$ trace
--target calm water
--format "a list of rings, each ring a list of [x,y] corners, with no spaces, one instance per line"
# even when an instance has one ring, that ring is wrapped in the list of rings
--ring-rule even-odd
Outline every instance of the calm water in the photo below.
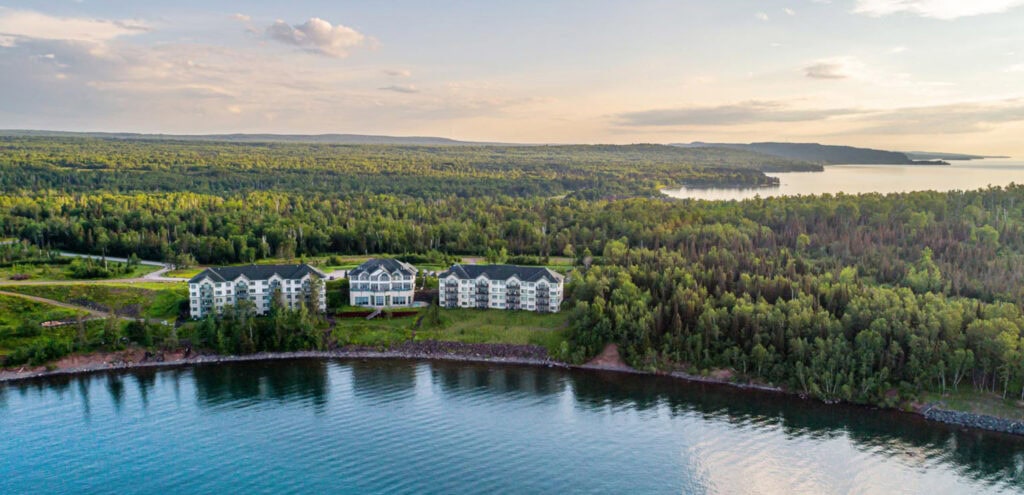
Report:
[[[766,174],[780,179],[780,187],[749,189],[680,189],[662,191],[673,197],[711,200],[739,200],[760,197],[828,194],[891,193],[930,190],[942,191],[979,189],[990,186],[1004,186],[1011,183],[1024,184],[1024,162],[1000,160],[983,160],[967,162],[954,162],[949,166],[846,165],[838,166],[826,166],[824,172],[808,173],[788,173]]]
[[[0,389],[0,493],[542,493],[1014,493],[1024,485],[1024,438],[957,430],[904,415],[850,407],[831,407],[772,394],[758,394],[657,378],[505,366],[381,361],[355,362],[309,360],[105,374],[7,385]]]

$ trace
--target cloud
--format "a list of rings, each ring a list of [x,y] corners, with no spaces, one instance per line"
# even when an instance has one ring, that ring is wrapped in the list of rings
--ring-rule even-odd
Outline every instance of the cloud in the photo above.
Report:
[[[748,101],[735,104],[707,107],[692,107],[650,110],[617,114],[618,123],[628,126],[717,126],[772,122],[795,122],[820,120],[857,113],[857,110],[837,108],[823,109],[798,109],[785,102],[773,101]]]
[[[835,57],[831,58],[819,60],[803,68],[804,75],[809,78],[814,79],[834,79],[860,78],[866,74],[864,63],[858,59],[853,57]]]
[[[959,18],[1004,12],[1020,6],[1024,4],[1024,0],[858,0],[853,12],[874,17],[905,13],[931,18],[945,20],[950,20]]]
[[[244,14],[240,13],[236,13],[231,16],[232,19],[242,22],[248,22],[251,20],[251,16]]]
[[[755,14],[755,17],[759,20],[764,21],[768,21],[769,17],[767,13],[763,12],[759,12]]]
[[[386,69],[382,71],[386,76],[394,77],[407,78],[412,76],[411,71],[404,69]]]
[[[1024,73],[1024,63],[1020,64],[1018,64],[1012,65],[1004,69],[1004,72],[1011,73]]]
[[[334,26],[329,22],[319,18],[312,18],[302,24],[291,25],[279,20],[267,28],[265,33],[268,38],[283,43],[301,47],[313,52],[336,58],[343,58],[348,56],[350,50],[366,43],[366,36],[352,28],[340,24]]]
[[[790,8],[785,8],[784,7],[783,12],[789,16],[794,16],[796,15],[796,11]]]
[[[411,94],[419,93],[419,89],[412,85],[391,85],[379,88],[379,90],[386,91],[396,92],[400,93]]]
[[[31,11],[9,9],[0,7],[0,44],[8,48],[21,39],[64,40],[81,42],[102,43],[120,37],[140,34],[149,31],[150,27],[141,21],[129,20],[108,20],[89,18],[57,17]]]
[[[856,132],[865,134],[901,134],[920,135],[969,133],[989,130],[997,124],[1024,121],[1024,99],[1011,99],[991,102],[970,102],[921,107],[910,107],[864,115],[862,119],[865,125]]]
[[[804,70],[806,77],[816,79],[844,79],[850,77],[843,72],[843,66],[839,64],[822,62],[805,67]]]

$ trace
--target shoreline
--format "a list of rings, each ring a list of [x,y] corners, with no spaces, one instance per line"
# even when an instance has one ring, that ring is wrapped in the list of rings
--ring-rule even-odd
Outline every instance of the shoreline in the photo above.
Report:
[[[415,360],[527,366],[665,377],[693,383],[732,387],[743,390],[782,394],[801,399],[807,398],[777,386],[738,382],[680,372],[650,372],[616,364],[592,364],[574,365],[540,355],[542,348],[528,345],[488,344],[467,344],[452,342],[427,341],[402,344],[393,349],[381,350],[354,347],[323,351],[266,352],[244,355],[197,354],[169,360],[162,359],[162,354],[136,362],[92,362],[84,365],[53,369],[18,371],[0,368],[0,386],[50,377],[84,375],[115,371],[128,371],[138,369],[160,369],[212,364],[310,359],[346,359]],[[895,409],[890,410],[914,415],[926,420],[953,426],[1019,436],[1024,436],[1024,421],[974,413],[942,409],[933,404],[927,404],[910,411]]]

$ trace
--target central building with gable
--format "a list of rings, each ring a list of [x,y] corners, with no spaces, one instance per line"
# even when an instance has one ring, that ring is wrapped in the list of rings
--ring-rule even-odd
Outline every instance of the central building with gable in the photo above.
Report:
[[[393,259],[381,259],[369,260],[349,272],[348,276],[349,284],[350,306],[357,306],[378,308],[397,307],[407,307],[413,305],[417,268],[407,263]]]

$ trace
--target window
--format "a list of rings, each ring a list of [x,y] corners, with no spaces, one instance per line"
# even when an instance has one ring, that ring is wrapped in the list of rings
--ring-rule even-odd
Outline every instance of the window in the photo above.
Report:
[[[369,304],[369,297],[356,297],[355,300],[355,305],[362,306],[370,305]]]

